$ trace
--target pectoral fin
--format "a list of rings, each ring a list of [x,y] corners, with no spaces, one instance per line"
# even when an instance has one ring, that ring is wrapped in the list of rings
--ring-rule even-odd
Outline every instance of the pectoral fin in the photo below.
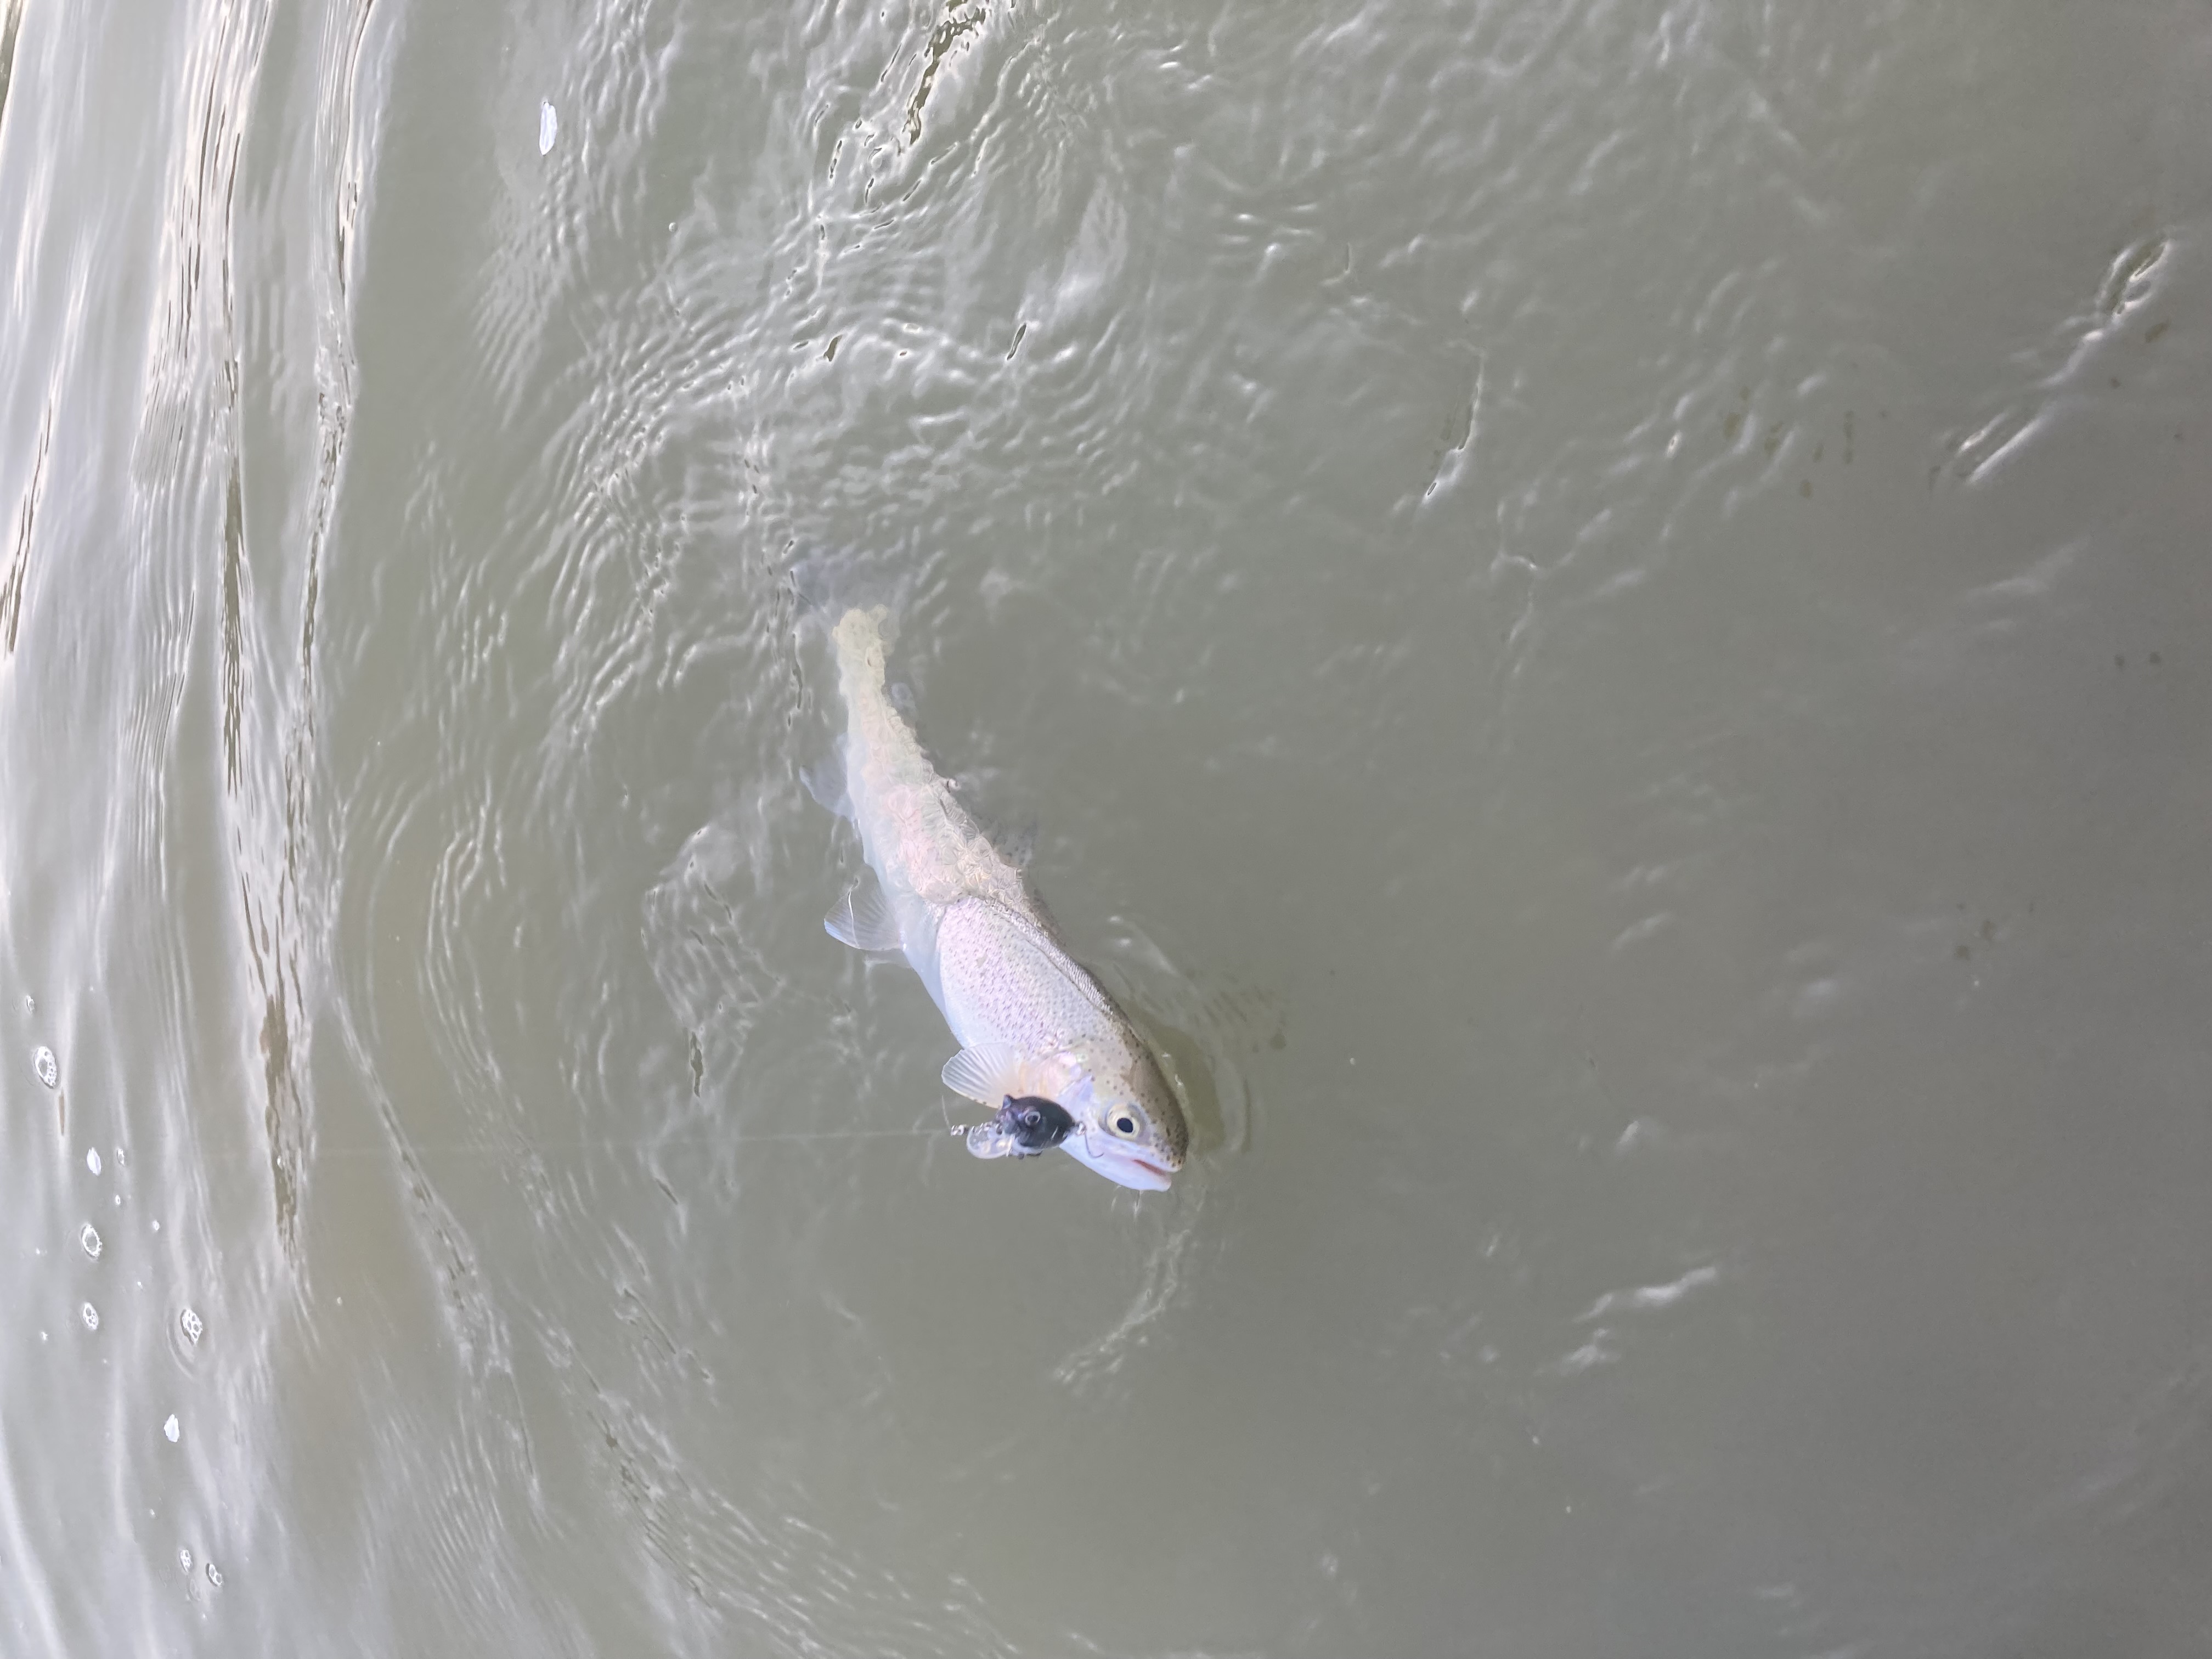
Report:
[[[986,1043],[963,1049],[945,1063],[940,1076],[945,1085],[955,1092],[995,1109],[1008,1096],[1023,1096],[1030,1092],[1021,1081],[1028,1063],[1025,1055],[1008,1044]]]
[[[879,886],[872,878],[864,878],[847,891],[823,921],[826,931],[834,938],[852,947],[866,951],[892,951],[904,947],[898,923]]]

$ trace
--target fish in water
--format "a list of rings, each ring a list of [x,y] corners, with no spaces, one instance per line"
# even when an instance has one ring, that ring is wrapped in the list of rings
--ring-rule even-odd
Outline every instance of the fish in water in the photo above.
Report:
[[[843,741],[844,805],[856,824],[875,882],[852,890],[825,921],[829,933],[855,949],[902,951],[922,979],[962,1047],[941,1073],[948,1088],[1001,1112],[969,1133],[969,1151],[985,1158],[1042,1150],[1054,1144],[1107,1179],[1135,1189],[1164,1189],[1184,1163],[1188,1133],[1179,1103],[1149,1048],[1096,980],[1069,957],[1021,876],[961,806],[889,696],[885,678],[887,609],[847,609],[831,631],[848,724]],[[1067,1120],[1065,1127],[1039,1108],[1049,1105]],[[1034,1126],[1019,1121],[1024,1107],[1037,1112]]]

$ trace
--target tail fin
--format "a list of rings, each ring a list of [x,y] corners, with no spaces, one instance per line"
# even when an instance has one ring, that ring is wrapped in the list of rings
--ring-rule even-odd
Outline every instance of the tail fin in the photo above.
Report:
[[[842,672],[854,675],[869,684],[882,685],[885,676],[887,653],[896,631],[888,606],[877,605],[866,608],[853,607],[845,611],[832,631],[832,640]]]
[[[850,552],[812,552],[792,562],[787,573],[798,606],[794,631],[801,643],[814,640],[827,645],[842,673],[856,674],[861,682],[881,687],[886,685],[886,659],[899,635],[899,621],[914,593],[916,580],[911,573],[889,574],[878,563]]]
[[[896,638],[896,620],[906,613],[915,584],[912,574],[886,573],[860,555],[817,550],[793,560],[787,572],[802,628],[812,623],[828,630],[850,610],[881,609],[887,621],[883,632],[887,645]]]
[[[848,699],[862,685],[886,691],[886,653],[897,635],[896,620],[914,586],[911,576],[889,577],[864,557],[849,553],[815,551],[793,561],[785,571],[794,605],[793,643],[798,654],[810,656],[824,650],[831,659],[830,705],[824,712],[836,720],[838,688]],[[856,817],[847,780],[847,738],[839,738],[829,755],[798,770],[802,785],[824,808],[850,820]]]

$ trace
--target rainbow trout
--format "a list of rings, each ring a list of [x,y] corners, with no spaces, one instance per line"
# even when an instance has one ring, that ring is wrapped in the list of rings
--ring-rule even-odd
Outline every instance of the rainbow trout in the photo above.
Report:
[[[920,975],[962,1048],[941,1073],[946,1087],[990,1107],[1008,1109],[968,1132],[968,1149],[980,1158],[1019,1156],[1039,1145],[1016,1127],[1015,1098],[1057,1105],[1066,1115],[1056,1144],[1089,1168],[1126,1188],[1164,1189],[1184,1162],[1188,1132],[1178,1103],[1147,1047],[1097,982],[1067,955],[1021,876],[963,809],[886,694],[886,609],[847,609],[832,632],[847,720],[843,745],[845,793],[876,883],[850,890],[825,921],[830,935],[860,950],[902,951]]]

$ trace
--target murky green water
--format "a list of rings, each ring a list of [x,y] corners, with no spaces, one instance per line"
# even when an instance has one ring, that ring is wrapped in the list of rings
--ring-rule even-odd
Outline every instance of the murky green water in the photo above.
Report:
[[[2163,1656],[2212,1653],[2212,14],[2203,5],[1021,4],[440,6],[398,0],[0,0],[0,1647],[20,1655]],[[842,951],[820,928],[859,854],[799,780],[835,738],[828,665],[793,629],[793,560],[814,552],[911,597],[896,662],[922,735],[1164,1053],[1191,1104],[1196,1156],[1170,1194],[1120,1192],[1063,1158],[981,1164],[946,1135],[945,1028],[905,967]]]

